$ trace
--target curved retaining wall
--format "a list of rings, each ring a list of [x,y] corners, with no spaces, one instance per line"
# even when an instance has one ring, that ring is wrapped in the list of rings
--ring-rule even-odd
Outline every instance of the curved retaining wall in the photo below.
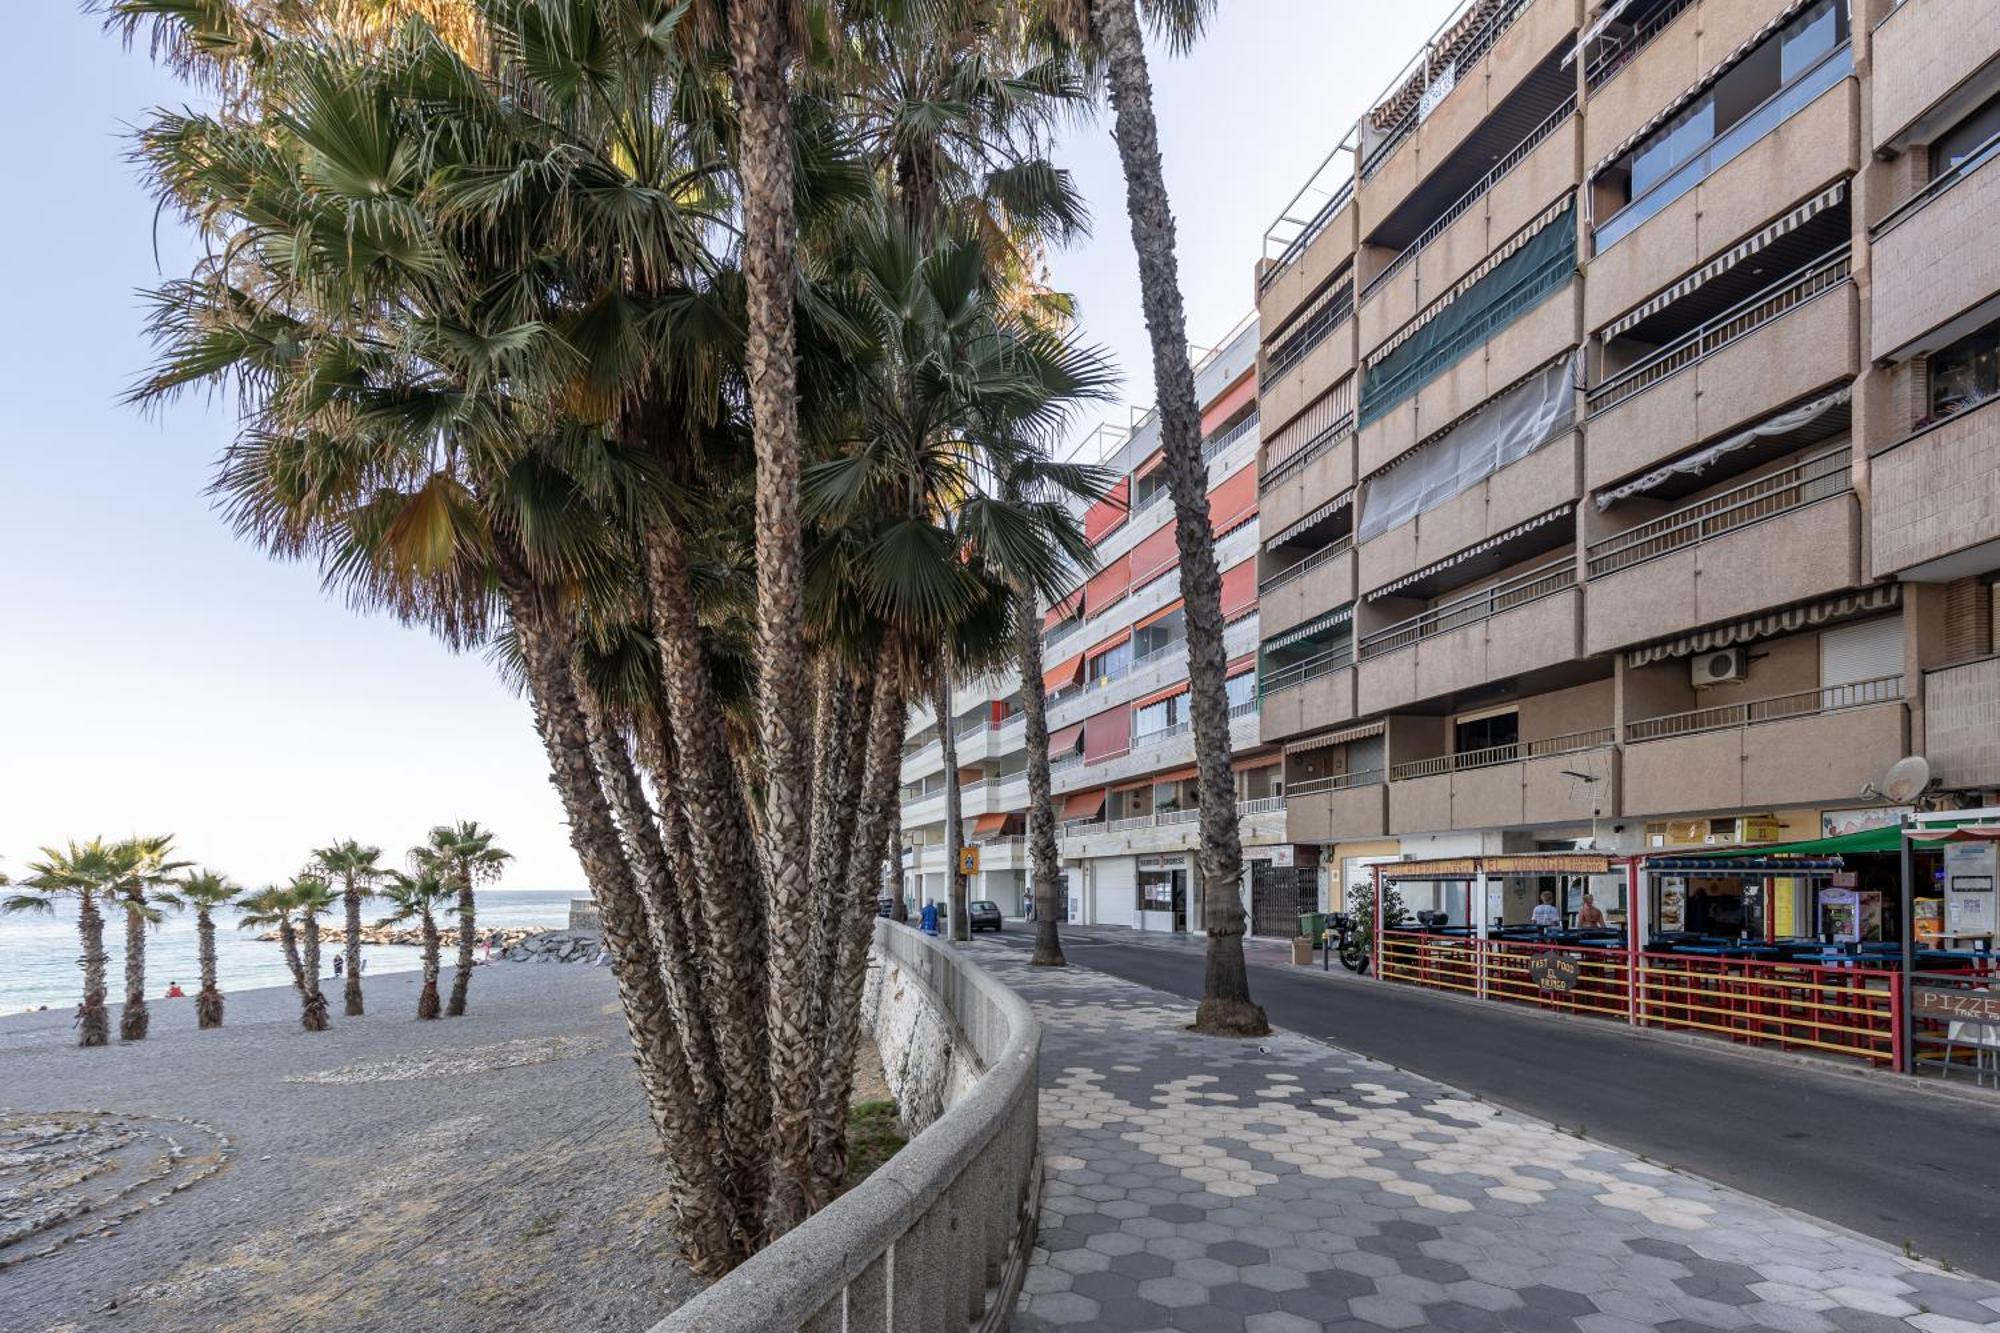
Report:
[[[1037,1149],[1039,1025],[1022,999],[947,945],[884,918],[876,923],[866,1009],[900,1106],[919,1133],[870,1177],[655,1326],[651,1333],[892,1333],[947,1333],[1005,1329],[1032,1242],[1039,1168]]]

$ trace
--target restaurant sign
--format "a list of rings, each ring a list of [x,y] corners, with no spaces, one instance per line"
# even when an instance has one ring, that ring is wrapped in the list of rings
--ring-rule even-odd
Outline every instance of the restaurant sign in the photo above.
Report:
[[[1989,992],[1939,986],[1920,985],[1914,986],[1914,1005],[1917,1015],[1938,1019],[1985,1024],[2000,1024],[2000,996]]]
[[[1552,992],[1566,994],[1574,990],[1580,977],[1580,959],[1574,955],[1543,952],[1529,960],[1529,972],[1539,989]]]

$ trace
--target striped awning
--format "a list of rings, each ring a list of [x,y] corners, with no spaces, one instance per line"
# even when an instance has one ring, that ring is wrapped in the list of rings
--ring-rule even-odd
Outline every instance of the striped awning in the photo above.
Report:
[[[1780,11],[1734,48],[1681,94],[1670,101],[1657,113],[1611,150],[1590,169],[1589,178],[1594,178],[1631,149],[1675,116],[1690,102],[1706,90],[1754,48],[1768,38],[1813,0],[1790,0]]]
[[[1288,756],[1311,752],[1379,735],[1384,731],[1385,723],[1379,720],[1374,722],[1332,731],[1288,743],[1284,748],[1284,753]]]
[[[1545,227],[1566,213],[1574,204],[1573,190],[1566,188],[1558,198],[1478,265],[1365,358],[1365,365],[1371,368],[1388,356],[1472,287],[1524,246]]]
[[[1264,540],[1263,547],[1268,551],[1283,544],[1351,503],[1354,497],[1354,488],[1350,488],[1318,506],[1274,535]]]
[[[1605,327],[1598,335],[1607,342],[1698,289],[1846,197],[1848,182],[1843,178],[1822,192],[1738,243]]]
[[[1568,502],[1511,527],[1502,532],[1364,594],[1364,600],[1373,601],[1379,598],[1395,594],[1398,590],[1467,561],[1517,537],[1565,517],[1575,510],[1575,502]]]
[[[1590,44],[1599,38],[1607,27],[1611,25],[1630,4],[1633,0],[1609,0],[1599,17],[1582,32],[1572,49],[1566,52],[1560,66],[1566,68],[1573,62],[1579,60]]]
[[[1266,653],[1290,645],[1347,622],[1353,615],[1353,604],[1346,604],[1313,620],[1264,641],[1262,648]]]
[[[1875,610],[1884,610],[1901,604],[1900,583],[1886,583],[1718,626],[1627,651],[1628,667],[1636,667],[1844,620]]]

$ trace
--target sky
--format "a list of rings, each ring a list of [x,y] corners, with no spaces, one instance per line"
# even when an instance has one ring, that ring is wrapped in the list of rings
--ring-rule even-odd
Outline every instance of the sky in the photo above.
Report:
[[[0,321],[0,872],[19,872],[39,846],[103,834],[173,832],[180,854],[253,884],[295,873],[314,847],[350,835],[399,855],[441,820],[480,819],[516,857],[506,887],[583,889],[527,704],[504,688],[479,654],[453,656],[425,632],[351,610],[306,566],[277,563],[233,537],[204,494],[214,461],[233,433],[232,411],[196,396],[143,415],[119,399],[147,362],[141,291],[187,269],[196,249],[171,219],[159,218],[125,157],[127,132],[152,106],[181,104],[188,95],[140,51],[126,52],[67,0],[22,4],[0,56],[0,118],[13,125],[10,197],[0,216],[10,310]],[[1155,94],[1191,341],[1216,342],[1253,307],[1253,269],[1264,231],[1372,99],[1448,13],[1452,0],[1225,0],[1211,33],[1189,57],[1154,56]],[[1051,258],[1053,284],[1078,296],[1083,332],[1124,370],[1123,397],[1143,407],[1151,395],[1150,361],[1109,113],[1056,146],[1096,219],[1092,237]]]

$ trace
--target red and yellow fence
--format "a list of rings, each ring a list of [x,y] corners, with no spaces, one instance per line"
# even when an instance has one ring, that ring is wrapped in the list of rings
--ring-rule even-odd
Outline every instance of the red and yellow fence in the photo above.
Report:
[[[1555,1011],[1626,1021],[1660,1029],[1688,1031],[1778,1049],[1844,1056],[1887,1064],[1896,1063],[1902,1040],[1902,997],[1898,973],[1887,969],[1765,962],[1664,953],[1644,953],[1417,932],[1388,931],[1379,938],[1377,963],[1381,979]],[[1538,955],[1566,955],[1575,961],[1575,973],[1560,990],[1535,977],[1532,966]]]

